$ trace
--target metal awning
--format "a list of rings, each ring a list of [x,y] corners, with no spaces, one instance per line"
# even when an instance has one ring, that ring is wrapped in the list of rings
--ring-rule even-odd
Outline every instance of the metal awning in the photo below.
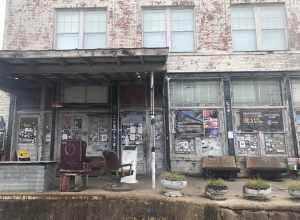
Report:
[[[64,50],[43,50],[21,51],[0,51],[0,84],[9,86],[11,84],[15,85],[16,81],[20,82],[39,81],[52,81],[56,80],[77,81],[104,82],[115,80],[132,80],[138,74],[143,74],[149,72],[161,73],[166,71],[166,63],[168,52],[168,48],[135,48],[133,49],[119,48],[117,49],[98,49]]]

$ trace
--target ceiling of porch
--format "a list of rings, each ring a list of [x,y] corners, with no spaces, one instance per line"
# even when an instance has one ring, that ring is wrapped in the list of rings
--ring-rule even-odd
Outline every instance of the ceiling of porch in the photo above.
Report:
[[[51,50],[29,51],[0,51],[0,87],[6,87],[37,86],[42,83],[55,83],[61,81],[73,83],[108,83],[112,81],[124,81],[141,80],[148,72],[162,73],[166,72],[166,63],[168,52],[168,48],[136,48],[132,49],[120,48],[119,49],[67,50]]]

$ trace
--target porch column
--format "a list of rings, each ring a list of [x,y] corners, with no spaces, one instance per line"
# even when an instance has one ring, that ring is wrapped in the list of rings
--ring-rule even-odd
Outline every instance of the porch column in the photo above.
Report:
[[[152,144],[151,153],[152,156],[151,161],[152,181],[152,188],[154,189],[156,186],[156,181],[155,177],[156,173],[155,166],[156,168],[155,159],[155,137],[155,104],[154,83],[154,74],[155,73],[151,72],[150,77],[150,105],[151,111],[150,115],[151,127],[151,140]]]
[[[40,120],[38,130],[39,133],[38,138],[38,156],[37,160],[40,161],[42,160],[42,153],[44,145],[45,121],[45,115],[46,97],[46,84],[43,83],[41,88],[41,92],[40,109]]]

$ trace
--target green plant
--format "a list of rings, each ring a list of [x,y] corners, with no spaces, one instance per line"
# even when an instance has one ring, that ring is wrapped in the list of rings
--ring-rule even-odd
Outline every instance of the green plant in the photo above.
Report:
[[[212,179],[208,181],[207,186],[207,187],[212,188],[216,190],[224,190],[228,189],[228,187],[223,179]]]
[[[186,179],[187,178],[183,175],[173,172],[166,172],[162,174],[161,175],[161,179],[163,179],[171,181],[185,181]]]
[[[288,191],[300,191],[300,183],[298,182],[295,182],[288,184]]]
[[[251,180],[250,180],[245,184],[245,188],[246,187],[250,189],[259,190],[265,190],[270,188],[272,186],[269,183],[259,178]]]

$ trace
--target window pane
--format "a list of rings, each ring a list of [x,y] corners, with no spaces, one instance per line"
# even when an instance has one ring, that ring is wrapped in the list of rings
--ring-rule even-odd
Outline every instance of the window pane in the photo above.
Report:
[[[271,80],[260,80],[262,81],[257,81],[258,102],[262,105],[280,105],[282,104],[281,97],[281,90],[280,83],[279,81]]]
[[[281,29],[277,30],[262,30],[262,49],[265,50],[283,50],[287,49],[286,39],[285,35],[285,31],[284,29]]]
[[[93,86],[89,86],[87,87],[86,88],[87,92],[86,97],[87,98],[86,102],[89,103],[107,103],[108,101],[108,87]]]
[[[240,80],[242,81],[234,81],[232,82],[233,90],[233,104],[236,105],[254,105],[255,103],[256,98],[255,91],[255,87],[254,82],[250,80],[248,81]]]
[[[78,34],[58,34],[57,37],[57,49],[73,49],[78,48]]]
[[[166,30],[166,26],[165,11],[163,10],[145,10],[144,13],[144,32],[162,32]]]
[[[252,7],[233,7],[231,11],[232,29],[235,30],[251,30],[255,29],[255,23],[254,12]]]
[[[182,81],[175,81],[171,82],[170,87],[171,106],[176,107],[191,107],[210,106],[219,105],[219,100],[218,98],[220,89],[219,86],[219,81],[196,81],[184,80]]]
[[[293,96],[294,103],[297,107],[300,106],[300,80],[294,80],[292,84],[292,88]],[[300,116],[297,118],[299,118],[298,122],[299,122],[300,125]]]
[[[285,14],[283,8],[284,7],[276,6],[265,6],[260,8],[260,14],[261,24],[263,29],[280,29],[285,28],[286,24],[285,19]]]
[[[79,31],[79,11],[62,11],[57,13],[57,33],[78,33]]]
[[[281,92],[280,81],[272,80],[237,80],[232,82],[233,90],[233,104],[236,105],[277,105],[277,106],[282,104],[281,97]]]
[[[172,10],[171,13],[171,31],[193,31],[194,29],[193,14],[193,10],[191,9],[182,9],[180,10]]]
[[[166,45],[166,37],[165,32],[154,32],[152,33],[144,33],[144,47],[165,47]]]
[[[85,13],[85,32],[91,33],[102,32],[106,32],[106,15],[104,11],[90,11]]]
[[[172,32],[171,35],[171,51],[174,52],[191,52],[193,51],[194,43],[193,32]]]
[[[84,103],[85,101],[85,87],[79,86],[75,86],[73,87],[66,87],[64,90],[64,102],[67,103]]]
[[[256,50],[257,47],[256,42],[256,31],[254,30],[235,30],[232,32],[233,48],[236,51],[252,51]]]
[[[106,48],[106,34],[85,34],[84,37],[84,48],[87,49]]]

